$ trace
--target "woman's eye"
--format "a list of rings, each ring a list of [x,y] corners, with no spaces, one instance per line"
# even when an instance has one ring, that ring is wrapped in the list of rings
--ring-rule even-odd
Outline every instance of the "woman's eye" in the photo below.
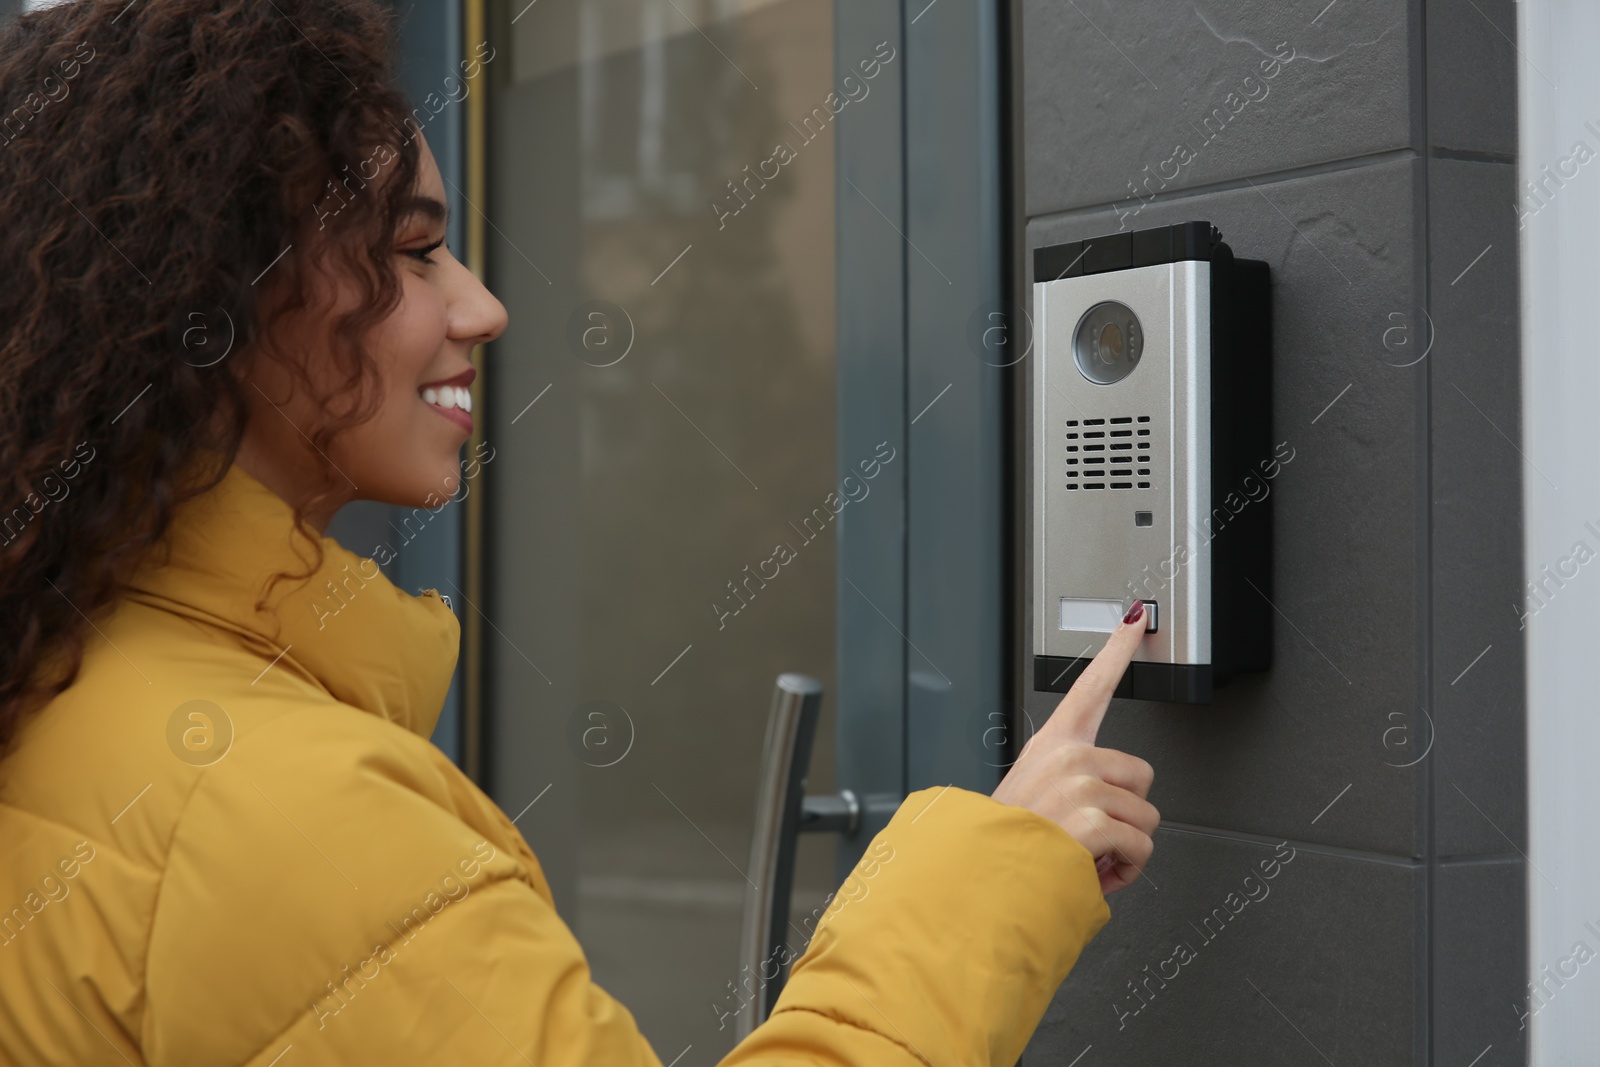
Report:
[[[406,250],[404,254],[411,256],[423,262],[432,264],[436,262],[430,258],[430,254],[444,245],[445,242],[443,238],[423,248],[419,249]]]

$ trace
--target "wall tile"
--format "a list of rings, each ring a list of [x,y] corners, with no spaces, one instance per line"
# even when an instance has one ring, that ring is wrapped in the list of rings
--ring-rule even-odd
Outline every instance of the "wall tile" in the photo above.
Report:
[[[1440,149],[1514,156],[1516,152],[1517,51],[1516,0],[1432,0],[1426,5],[1428,110],[1429,142]],[[1544,77],[1535,70],[1531,76]]]
[[[1525,1062],[1525,1031],[1521,1013],[1533,1009],[1526,981],[1526,868],[1520,861],[1451,865],[1437,868],[1434,875],[1433,1028],[1433,1063],[1466,1065],[1492,1047],[1482,1064],[1520,1064]],[[1600,950],[1600,938],[1580,928],[1573,937],[1584,939],[1592,953]],[[1551,981],[1548,1008],[1560,1001],[1559,982]]]
[[[1404,863],[1352,859],[1298,849],[1161,830],[1147,878],[1111,897],[1112,920],[1088,947],[1047,1012],[1026,1058],[1028,1064],[1068,1064],[1092,1044],[1084,1065],[1182,1064],[1186,1067],[1236,1067],[1240,1064],[1360,1064],[1364,1067],[1413,1064],[1419,1034],[1415,986],[1415,908],[1421,883],[1416,868]]]
[[[1129,208],[1154,191],[1180,189],[1412,145],[1411,57],[1417,44],[1413,16],[1404,0],[1341,0],[1320,12],[1271,0],[1212,0],[1182,5],[1114,3],[1110,0],[1023,0],[1026,215],[1033,216],[1085,205],[1124,201]]]
[[[1523,478],[1540,478],[1519,453],[1520,433],[1517,224],[1513,209],[1515,173],[1511,165],[1433,159],[1429,167],[1431,349],[1426,357],[1432,401],[1433,696],[1432,707],[1436,853],[1505,853],[1526,848],[1525,716],[1523,632],[1518,605],[1523,605],[1521,498]],[[1573,521],[1573,538],[1600,556],[1600,535]]]

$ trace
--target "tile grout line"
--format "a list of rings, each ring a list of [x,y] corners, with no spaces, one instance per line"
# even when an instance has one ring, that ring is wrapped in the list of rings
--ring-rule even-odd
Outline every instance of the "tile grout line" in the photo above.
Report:
[[[1299,167],[1295,167],[1249,176],[1256,184],[1270,186],[1305,178],[1338,173],[1391,163],[1418,159],[1423,154],[1413,147],[1407,146]],[[1153,194],[1149,199],[1138,198],[1145,206],[1157,206],[1212,194],[1250,189],[1247,177],[1228,178]],[[1028,223],[1062,221],[1093,218],[1126,201],[1126,196],[1112,199],[1068,206],[1045,211],[1024,217]]]

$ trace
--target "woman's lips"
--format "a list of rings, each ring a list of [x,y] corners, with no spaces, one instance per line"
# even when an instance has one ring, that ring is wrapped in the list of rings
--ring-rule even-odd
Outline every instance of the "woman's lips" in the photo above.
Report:
[[[477,376],[477,369],[471,366],[450,378],[424,383],[419,387],[419,391],[430,387],[435,388],[446,385],[452,385],[464,387],[469,387]]]
[[[429,384],[418,388],[419,398],[433,410],[463,428],[470,435],[473,429],[472,408],[472,397],[468,386],[476,374],[475,368],[469,370],[447,381]]]
[[[459,408],[444,408],[435,403],[429,403],[424,399],[425,405],[434,412],[448,419],[463,429],[470,435],[474,426],[473,418],[470,413]]]

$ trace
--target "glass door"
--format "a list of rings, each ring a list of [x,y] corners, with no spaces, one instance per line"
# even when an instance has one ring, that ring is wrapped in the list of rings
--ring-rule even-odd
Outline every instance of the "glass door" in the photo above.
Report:
[[[835,146],[828,97],[835,89],[832,0],[517,0],[489,4],[484,62],[490,90],[486,139],[486,281],[510,310],[510,329],[486,354],[485,579],[486,785],[538,852],[561,912],[587,950],[596,981],[628,1006],[665,1063],[692,1046],[685,1063],[709,1063],[733,1045],[739,935],[763,733],[776,675],[790,670],[813,675],[827,691],[810,780],[813,791],[832,789],[837,528],[872,502],[867,479],[845,505],[837,476]],[[814,909],[835,883],[832,841],[807,841],[797,869],[796,909]]]
[[[730,1048],[757,978],[741,967],[740,938],[766,726],[779,673],[809,674],[825,692],[806,792],[819,797],[847,789],[863,802],[856,834],[801,836],[790,911],[797,939],[906,791],[940,783],[992,790],[1005,759],[1003,725],[1020,677],[1008,660],[1008,564],[1016,533],[1009,470],[1012,394],[1026,359],[1026,326],[1008,313],[1004,103],[999,66],[1005,19],[999,1],[869,0],[469,0],[465,52],[480,56],[488,99],[480,152],[469,135],[466,172],[484,176],[471,208],[482,224],[485,278],[511,311],[510,329],[485,355],[483,470],[480,597],[465,608],[483,623],[467,655],[483,660],[482,778],[533,846],[600,983],[628,1006],[665,1063],[711,1063]]]

